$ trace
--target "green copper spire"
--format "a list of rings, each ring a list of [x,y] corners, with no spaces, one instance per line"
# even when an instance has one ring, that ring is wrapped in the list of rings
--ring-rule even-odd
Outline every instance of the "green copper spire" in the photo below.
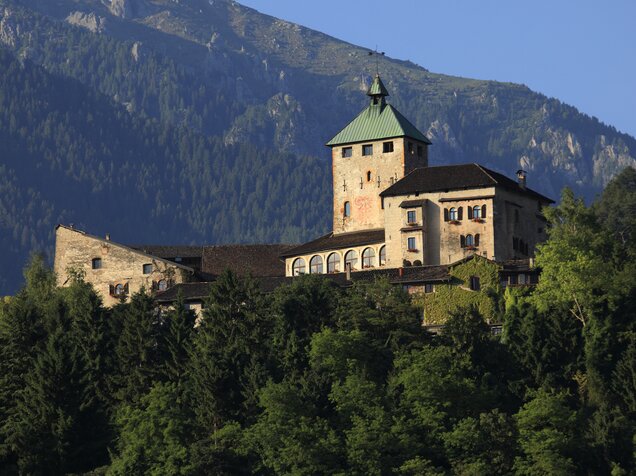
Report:
[[[367,93],[368,96],[373,97],[382,97],[389,96],[388,91],[380,78],[379,74],[376,75]]]

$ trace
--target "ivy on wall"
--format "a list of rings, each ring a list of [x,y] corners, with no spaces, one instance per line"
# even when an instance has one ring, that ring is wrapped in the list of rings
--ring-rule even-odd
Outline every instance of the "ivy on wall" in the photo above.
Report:
[[[435,292],[414,294],[412,298],[415,305],[422,309],[424,325],[441,325],[445,323],[450,313],[458,308],[474,305],[489,323],[495,317],[496,304],[488,291],[491,290],[501,294],[497,264],[479,255],[474,256],[459,264],[449,267],[451,278],[449,284],[435,284]],[[480,281],[480,291],[474,291],[470,289],[470,280],[472,276],[478,277]]]

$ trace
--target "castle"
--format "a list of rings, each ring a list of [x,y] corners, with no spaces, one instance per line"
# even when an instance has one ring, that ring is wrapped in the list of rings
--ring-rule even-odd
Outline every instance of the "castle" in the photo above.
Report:
[[[183,247],[157,246],[126,246],[61,225],[56,230],[55,271],[61,286],[68,282],[70,270],[80,271],[102,296],[108,306],[143,288],[156,292],[157,302],[169,305],[180,292],[192,308],[198,311],[204,303],[208,285],[225,267],[254,276],[265,292],[302,274],[323,274],[338,284],[347,285],[353,281],[373,279],[379,275],[414,292],[431,293],[436,285],[454,286],[467,291],[479,291],[482,286],[477,275],[458,280],[457,267],[488,263],[497,276],[493,285],[533,284],[538,277],[531,260],[536,245],[546,239],[545,220],[540,210],[554,201],[526,187],[525,171],[517,171],[517,181],[477,164],[468,164],[428,167],[428,138],[387,102],[388,90],[377,74],[368,91],[369,105],[326,144],[331,148],[333,179],[333,230],[329,234],[298,246],[278,245],[246,245]]]

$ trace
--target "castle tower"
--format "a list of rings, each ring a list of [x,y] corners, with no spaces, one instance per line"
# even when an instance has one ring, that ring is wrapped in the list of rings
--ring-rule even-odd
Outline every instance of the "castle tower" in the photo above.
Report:
[[[384,216],[381,205],[380,193],[414,169],[427,166],[429,140],[395,108],[386,102],[386,98],[390,94],[377,74],[367,93],[370,98],[370,104],[351,122],[326,144],[332,151],[333,189],[333,233],[339,233],[379,228],[384,228]]]

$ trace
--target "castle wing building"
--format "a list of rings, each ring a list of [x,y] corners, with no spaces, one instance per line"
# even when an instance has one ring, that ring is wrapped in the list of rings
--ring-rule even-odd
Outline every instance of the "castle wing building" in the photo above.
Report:
[[[285,260],[286,275],[335,273],[347,270],[358,271],[373,268],[398,268],[406,266],[447,265],[476,254],[494,261],[532,257],[536,245],[545,239],[545,221],[540,210],[554,201],[526,187],[525,172],[519,171],[517,181],[477,164],[428,167],[428,138],[386,100],[390,93],[377,74],[367,93],[371,103],[325,145],[331,148],[333,177],[333,228],[331,233],[287,251],[280,257]]]

